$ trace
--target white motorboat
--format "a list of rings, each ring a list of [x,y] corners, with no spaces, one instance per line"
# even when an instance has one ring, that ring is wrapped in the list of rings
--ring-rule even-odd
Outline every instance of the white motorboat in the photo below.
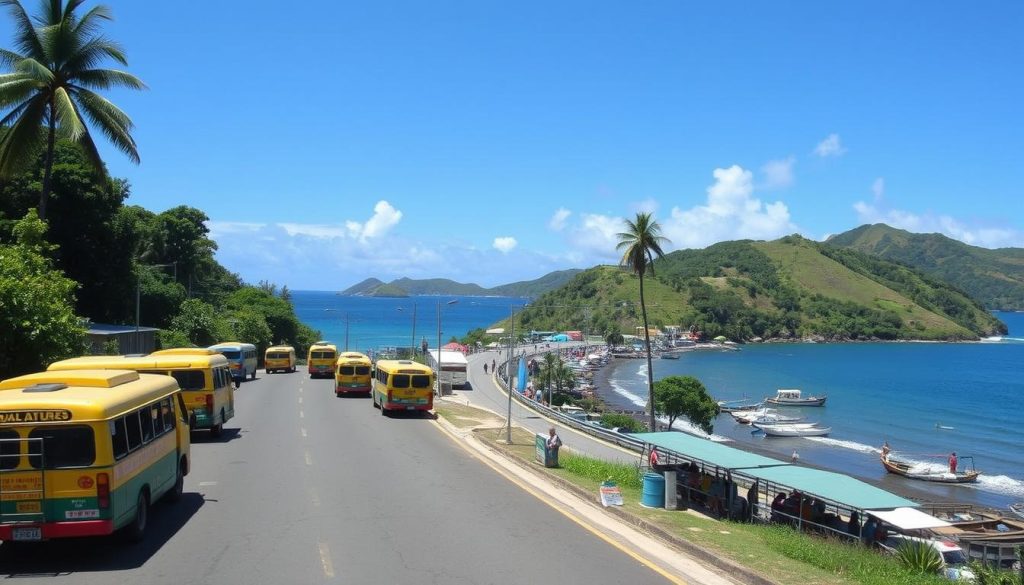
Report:
[[[749,424],[758,425],[765,425],[770,424],[774,425],[779,424],[818,424],[816,423],[804,423],[805,417],[791,417],[774,414],[767,414],[765,415],[751,420]]]
[[[778,389],[775,397],[767,397],[764,402],[778,406],[823,406],[827,398],[825,395],[804,397],[799,389]]]
[[[821,427],[814,423],[794,423],[790,424],[785,424],[765,425],[757,427],[768,436],[785,437],[804,437],[827,436],[831,431],[831,427]]]

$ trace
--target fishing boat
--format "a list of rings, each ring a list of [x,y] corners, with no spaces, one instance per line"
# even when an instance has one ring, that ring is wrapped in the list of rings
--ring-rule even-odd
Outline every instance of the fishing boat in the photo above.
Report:
[[[1009,509],[1013,514],[1022,519],[1024,519],[1024,502],[1020,502],[1009,505]]]
[[[928,464],[913,463],[899,460],[893,457],[891,453],[887,455],[882,455],[880,459],[884,467],[888,472],[914,479],[942,483],[967,483],[976,481],[981,472],[973,469],[973,457],[961,457],[961,460],[971,459],[971,469],[951,473],[948,469],[938,470]]]
[[[668,359],[675,360],[680,358],[678,357],[680,357],[678,353],[667,352],[663,352],[659,355],[661,359]]]
[[[765,402],[779,406],[823,406],[827,398],[825,395],[819,397],[815,396],[803,397],[800,389],[778,389],[775,397],[766,398]]]
[[[803,423],[805,417],[791,417],[774,414],[766,414],[764,415],[750,420],[750,424],[754,425],[781,424],[795,424],[797,423],[814,425],[818,423]]]
[[[730,413],[757,410],[763,406],[762,402],[752,403],[747,399],[740,399],[742,400],[722,401],[717,402],[720,412],[725,413]]]
[[[831,427],[821,427],[814,423],[791,423],[787,424],[754,425],[768,436],[781,437],[806,437],[827,436],[831,431]]]

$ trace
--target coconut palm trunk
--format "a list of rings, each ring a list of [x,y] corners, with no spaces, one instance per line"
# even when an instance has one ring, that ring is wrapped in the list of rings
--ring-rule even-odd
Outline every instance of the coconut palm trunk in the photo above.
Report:
[[[639,278],[640,301],[645,343],[648,380],[648,393],[649,425],[651,433],[656,431],[655,423],[654,392],[654,387],[651,344],[649,334],[648,320],[644,292],[644,280],[642,274]]]
[[[56,118],[54,114],[54,105],[52,99],[49,106],[50,111],[47,140],[47,147],[45,152],[44,171],[42,185],[38,207],[38,215],[40,219],[46,220],[47,205],[52,186],[52,172],[56,134]]]

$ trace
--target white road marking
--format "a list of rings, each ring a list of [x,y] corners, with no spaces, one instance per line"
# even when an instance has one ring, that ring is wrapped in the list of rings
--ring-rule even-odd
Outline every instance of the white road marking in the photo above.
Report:
[[[299,413],[300,418],[304,418],[304,411],[300,410]]]
[[[307,436],[307,430],[304,428],[300,428],[300,431],[303,438],[306,438]]]
[[[199,485],[201,487],[205,487],[214,486],[218,484],[218,482],[214,481],[203,481],[205,482],[200,482]]]
[[[306,465],[312,466],[312,459],[310,454],[307,450],[304,455]]]
[[[334,578],[334,573],[333,564],[331,560],[329,548],[326,543],[320,542],[318,545],[322,566],[325,576],[329,578]]]
[[[321,502],[315,489],[311,488],[310,491],[310,497],[312,502],[315,507],[319,507]]]
[[[298,399],[298,403],[301,404],[303,403],[303,397],[300,396]]]

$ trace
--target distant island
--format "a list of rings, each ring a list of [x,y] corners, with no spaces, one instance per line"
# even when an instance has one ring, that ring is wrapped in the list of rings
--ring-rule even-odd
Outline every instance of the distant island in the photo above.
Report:
[[[537,279],[526,281],[520,281],[490,288],[485,288],[473,283],[462,283],[447,279],[420,279],[400,278],[387,283],[375,278],[368,278],[338,293],[343,296],[395,297],[400,298],[417,295],[497,296],[532,298],[563,286],[582,270],[576,269],[570,269],[549,273]]]

